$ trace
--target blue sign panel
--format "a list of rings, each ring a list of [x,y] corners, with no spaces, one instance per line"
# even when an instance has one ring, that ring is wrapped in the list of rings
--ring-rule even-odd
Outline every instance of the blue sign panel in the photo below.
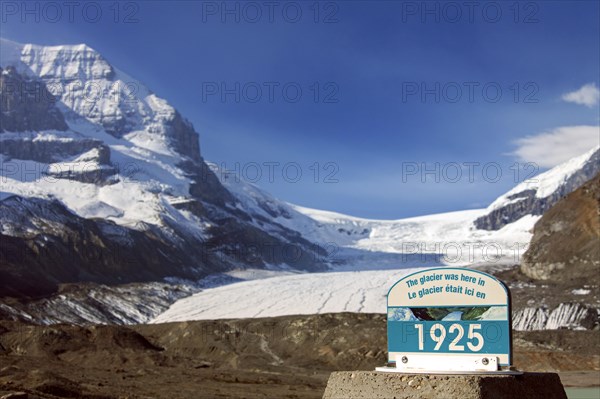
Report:
[[[417,354],[438,355],[468,355],[479,354],[498,358],[499,365],[508,367],[511,363],[511,325],[509,292],[505,285],[491,275],[477,271],[460,268],[439,268],[422,271],[406,276],[395,284],[388,293],[388,312],[387,316],[389,361],[394,362],[397,355]]]

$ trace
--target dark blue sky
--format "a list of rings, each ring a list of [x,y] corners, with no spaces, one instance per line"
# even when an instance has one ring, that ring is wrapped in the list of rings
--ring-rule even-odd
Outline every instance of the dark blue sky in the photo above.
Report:
[[[261,165],[262,177],[256,183],[279,198],[296,204],[374,218],[395,218],[485,206],[533,169],[524,170],[524,161],[540,161],[511,155],[518,147],[517,140],[567,126],[599,124],[598,103],[585,106],[563,101],[560,97],[589,83],[600,84],[600,13],[598,1],[482,2],[462,2],[350,1],[326,2],[277,2],[271,15],[269,2],[227,2],[226,7],[234,13],[223,13],[222,2],[146,2],[101,2],[102,17],[94,24],[96,6],[74,8],[72,23],[63,2],[58,2],[62,16],[38,2],[39,23],[35,14],[22,14],[21,2],[3,2],[1,36],[15,41],[42,44],[85,43],[102,53],[113,65],[140,80],[172,104],[193,123],[200,135],[204,158],[232,169],[239,167],[247,178],[254,179],[257,164]],[[233,89],[239,81],[239,103],[233,93],[221,98],[223,88]],[[476,163],[472,180],[464,163]],[[456,180],[456,164],[463,166],[462,176]],[[496,164],[501,167],[502,177],[496,182]],[[513,163],[518,162],[521,172],[516,179]],[[423,169],[436,170],[440,171],[422,177]],[[294,183],[299,165],[303,176]]]

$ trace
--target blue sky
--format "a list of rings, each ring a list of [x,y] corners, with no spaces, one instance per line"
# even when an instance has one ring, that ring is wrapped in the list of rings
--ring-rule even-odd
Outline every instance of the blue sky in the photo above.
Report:
[[[3,2],[1,36],[15,41],[40,44],[85,43],[102,53],[112,64],[140,80],[191,120],[201,136],[201,150],[206,159],[236,170],[277,197],[304,206],[330,210],[366,217],[388,219],[486,206],[531,171],[541,171],[584,147],[598,143],[599,108],[595,93],[600,82],[600,10],[598,1],[474,2],[470,9],[462,2],[342,1],[336,2],[280,1],[271,14],[270,2],[228,2],[226,7],[234,13],[223,13],[222,2],[145,2],[98,3],[103,15],[94,23],[96,7],[75,8],[71,22],[64,2],[56,2],[62,13],[60,17],[43,3],[30,2],[34,14],[22,14],[21,2]],[[239,103],[231,93],[221,99],[221,88],[235,88],[239,81]],[[551,136],[561,135],[564,145],[552,146]],[[573,126],[588,126],[583,135],[573,134]],[[258,164],[263,178],[255,179]],[[473,177],[469,176],[467,163],[472,165]],[[463,168],[457,180],[456,164]],[[525,162],[534,162],[538,167],[526,167]],[[515,161],[521,173],[515,176]],[[574,93],[567,102],[562,96]]]

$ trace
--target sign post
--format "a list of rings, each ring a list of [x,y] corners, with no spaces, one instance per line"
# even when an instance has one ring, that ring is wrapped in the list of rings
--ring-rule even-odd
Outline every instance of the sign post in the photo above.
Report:
[[[497,374],[519,374],[511,369],[512,359],[511,308],[509,290],[502,282],[487,273],[463,268],[438,268],[420,271],[406,276],[394,284],[388,292],[387,303],[388,367],[379,367],[377,371],[413,373],[469,374],[474,373]]]

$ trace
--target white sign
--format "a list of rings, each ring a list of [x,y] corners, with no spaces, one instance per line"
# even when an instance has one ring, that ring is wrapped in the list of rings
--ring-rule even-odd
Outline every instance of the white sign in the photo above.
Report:
[[[403,278],[390,288],[387,299],[388,361],[394,364],[397,370],[416,370],[421,369],[457,371],[461,370],[482,371],[496,371],[503,366],[508,368],[511,364],[511,320],[510,297],[507,287],[495,277],[479,271],[461,268],[437,268],[414,273]]]

